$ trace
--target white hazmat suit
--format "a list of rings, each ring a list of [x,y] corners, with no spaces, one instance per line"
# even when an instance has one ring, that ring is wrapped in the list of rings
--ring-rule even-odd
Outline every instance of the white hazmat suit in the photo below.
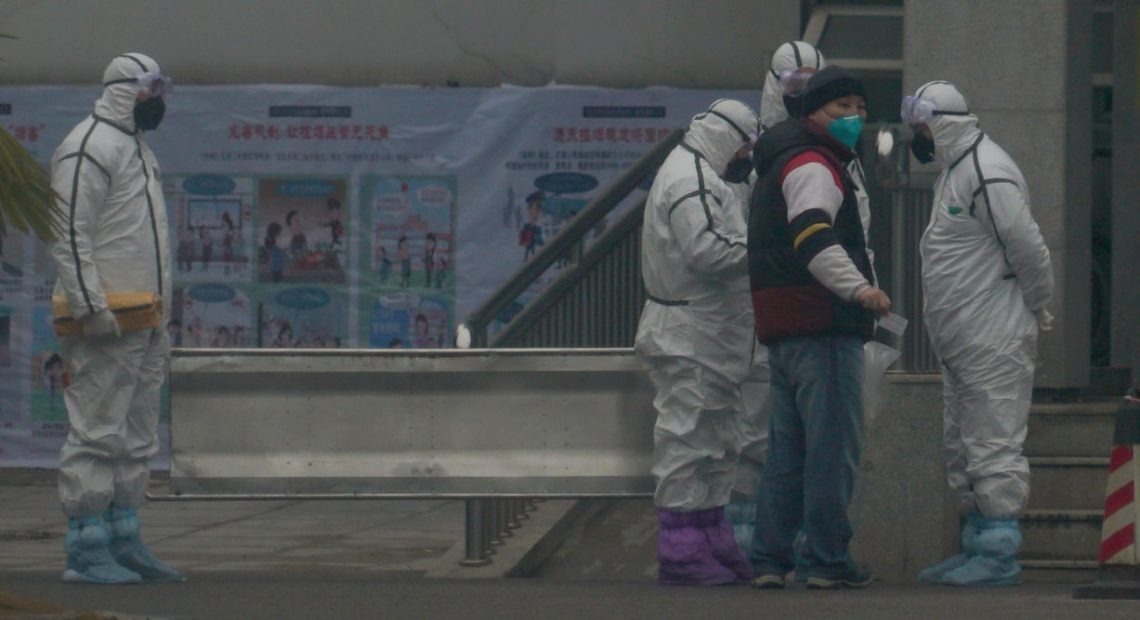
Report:
[[[1049,252],[1030,211],[1028,187],[1019,169],[1003,149],[982,133],[974,115],[937,115],[929,124],[935,143],[935,161],[945,169],[936,182],[931,220],[920,242],[925,302],[924,317],[933,348],[944,367],[945,446],[951,484],[958,492],[964,507],[991,517],[1019,516],[1026,506],[1029,484],[1028,464],[1020,452],[1026,435],[1036,353],[1037,323],[1034,312],[1044,309],[1052,297],[1053,279]],[[964,97],[949,83],[934,83],[919,91],[942,110],[968,110]]]
[[[789,41],[779,46],[772,56],[769,69],[766,74],[761,97],[761,105],[759,110],[761,127],[766,130],[787,119],[789,115],[783,100],[784,93],[781,78],[785,72],[791,72],[803,68],[810,68],[818,71],[827,65],[821,52],[811,44],[803,41]]]
[[[683,512],[726,505],[733,484],[736,454],[734,429],[741,411],[740,383],[748,376],[753,351],[754,331],[746,261],[746,227],[738,193],[720,177],[739,149],[746,144],[742,131],[754,140],[758,120],[750,108],[738,101],[722,100],[711,105],[710,112],[695,116],[682,143],[669,155],[659,171],[647,201],[642,237],[642,267],[644,284],[649,297],[642,314],[636,339],[636,351],[648,366],[657,390],[656,454],[653,471],[658,483],[655,499],[657,506]]]
[[[657,485],[655,496],[659,523],[657,558],[659,583],[674,585],[716,585],[750,580],[754,573],[736,541],[731,523],[725,517],[724,507],[729,501],[735,479],[742,431],[747,428],[741,390],[752,365],[755,337],[747,264],[745,211],[738,181],[745,181],[753,169],[749,154],[759,132],[757,115],[747,105],[735,100],[718,100],[705,112],[694,117],[681,144],[672,151],[659,170],[647,198],[642,234],[642,277],[648,298],[640,319],[635,348],[656,388],[653,474]]]
[[[920,581],[955,585],[1015,585],[1021,569],[1015,558],[1021,542],[1018,519],[1026,507],[1029,491],[1029,467],[1023,452],[1032,394],[1039,316],[1045,317],[1053,288],[1050,254],[1030,211],[1028,186],[1011,157],[981,131],[962,94],[948,82],[930,82],[904,103],[904,111],[927,108],[924,123],[933,135],[933,160],[944,169],[936,182],[930,222],[920,241],[925,306],[924,317],[933,349],[943,365],[944,447],[949,483],[957,493],[966,519],[962,533],[962,552],[918,574]],[[916,135],[916,157],[922,149],[922,136]]]
[[[71,428],[60,457],[59,494],[70,528],[64,543],[68,558],[64,581],[107,584],[182,580],[182,575],[156,560],[140,539],[136,509],[143,501],[149,477],[149,462],[158,449],[157,432],[161,390],[170,348],[165,327],[122,331],[108,308],[110,293],[155,293],[169,302],[171,287],[167,217],[159,166],[135,121],[142,109],[155,113],[148,117],[156,127],[165,108],[159,84],[169,84],[152,58],[133,52],[116,57],[104,71],[104,89],[92,115],[77,124],[52,155],[52,186],[61,198],[66,217],[66,233],[50,248],[58,270],[54,296],[65,296],[70,316],[82,322],[83,335],[61,337],[61,349],[72,381],[64,393]]]

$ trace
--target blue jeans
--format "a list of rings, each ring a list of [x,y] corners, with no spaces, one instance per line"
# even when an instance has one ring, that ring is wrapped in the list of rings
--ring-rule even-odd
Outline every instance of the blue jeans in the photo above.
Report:
[[[862,382],[863,378],[863,342],[856,336],[807,336],[780,340],[769,347],[771,372],[770,411],[770,447],[758,494],[758,511],[750,559],[758,574],[784,574],[794,567],[798,577],[838,578],[849,574],[857,568],[847,549],[852,532],[847,513],[859,461],[863,428]],[[796,554],[792,543],[801,528],[807,538]]]

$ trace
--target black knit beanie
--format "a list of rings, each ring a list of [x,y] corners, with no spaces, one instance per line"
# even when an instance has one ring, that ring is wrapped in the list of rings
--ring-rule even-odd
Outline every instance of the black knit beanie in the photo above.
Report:
[[[866,96],[862,82],[852,73],[833,64],[814,74],[810,79],[802,95],[802,105],[799,109],[799,116],[805,116],[809,115],[831,101],[845,96],[852,95]]]

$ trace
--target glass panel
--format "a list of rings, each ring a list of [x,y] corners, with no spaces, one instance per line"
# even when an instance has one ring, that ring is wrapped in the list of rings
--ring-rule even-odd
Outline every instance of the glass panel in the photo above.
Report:
[[[867,123],[900,123],[900,104],[902,97],[902,78],[901,73],[878,73],[858,72],[867,94]]]
[[[903,21],[901,16],[846,15],[836,15],[832,14],[827,20],[820,38],[819,47],[827,59],[836,58],[885,59],[902,60],[902,51]]]

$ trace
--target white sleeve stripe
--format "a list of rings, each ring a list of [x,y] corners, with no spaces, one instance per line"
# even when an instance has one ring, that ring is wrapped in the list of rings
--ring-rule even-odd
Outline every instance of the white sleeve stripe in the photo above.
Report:
[[[843,194],[835,182],[833,173],[820,163],[810,162],[796,168],[785,177],[782,187],[787,207],[789,223],[802,213],[814,209],[826,211],[833,223],[842,204]]]

